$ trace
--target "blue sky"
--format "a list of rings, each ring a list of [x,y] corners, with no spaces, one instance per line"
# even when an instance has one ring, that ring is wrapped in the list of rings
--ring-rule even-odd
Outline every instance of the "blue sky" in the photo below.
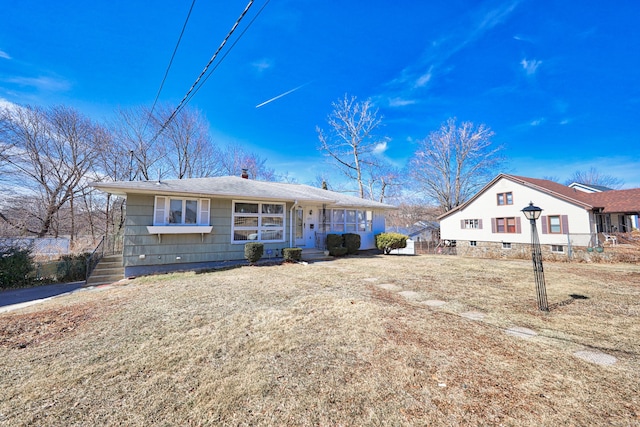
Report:
[[[505,145],[506,172],[537,178],[553,176],[564,182],[576,170],[596,169],[625,181],[624,188],[640,187],[640,34],[636,28],[640,7],[638,0],[603,1],[450,1],[446,2],[398,1],[340,2],[305,0],[271,0],[258,16],[266,0],[256,0],[236,35],[256,18],[188,105],[200,109],[208,119],[215,142],[240,144],[266,158],[268,166],[306,183],[328,169],[320,151],[315,126],[325,128],[332,103],[346,94],[373,101],[384,121],[378,135],[391,138],[383,155],[401,168],[422,140],[448,118],[487,124],[495,133],[494,144]],[[0,101],[36,105],[68,104],[98,121],[108,119],[116,108],[152,104],[190,7],[191,0],[145,2],[109,0],[55,2],[26,0],[18,2],[0,0],[3,11],[0,28]],[[249,0],[216,2],[199,0],[195,5],[159,101],[177,106],[244,8]],[[289,94],[256,108],[259,104],[292,90]]]

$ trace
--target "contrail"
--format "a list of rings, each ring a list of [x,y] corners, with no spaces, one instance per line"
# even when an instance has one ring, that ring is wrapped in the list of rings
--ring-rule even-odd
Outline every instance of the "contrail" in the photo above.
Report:
[[[281,94],[268,100],[257,105],[256,104],[256,108],[259,108],[278,99],[298,90],[312,82],[308,82],[306,83],[301,85],[295,88]]]

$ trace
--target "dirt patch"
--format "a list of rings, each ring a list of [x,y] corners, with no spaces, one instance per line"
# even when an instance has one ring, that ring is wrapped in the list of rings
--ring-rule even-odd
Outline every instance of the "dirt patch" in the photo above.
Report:
[[[100,315],[106,314],[103,306],[96,302],[61,307],[23,314],[15,314],[4,317],[0,326],[0,347],[22,349],[43,344],[53,340],[58,340],[69,336],[75,333],[87,323]]]

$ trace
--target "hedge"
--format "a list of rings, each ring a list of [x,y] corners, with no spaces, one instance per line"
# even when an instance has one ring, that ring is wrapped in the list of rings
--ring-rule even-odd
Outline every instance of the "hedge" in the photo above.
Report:
[[[283,260],[286,262],[296,262],[301,260],[302,253],[302,249],[300,248],[285,248],[282,250],[283,256]]]
[[[381,233],[375,236],[375,242],[378,249],[382,250],[384,254],[388,254],[394,249],[406,248],[408,236],[398,233]]]
[[[255,264],[259,260],[260,260],[264,253],[264,247],[263,243],[255,242],[250,242],[245,244],[244,251],[245,258],[249,261],[250,264]]]

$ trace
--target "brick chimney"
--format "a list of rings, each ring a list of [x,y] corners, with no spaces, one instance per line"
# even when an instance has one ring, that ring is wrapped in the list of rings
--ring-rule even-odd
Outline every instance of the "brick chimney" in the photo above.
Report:
[[[249,177],[248,173],[248,169],[244,168],[243,167],[241,177],[245,179],[248,179]]]

